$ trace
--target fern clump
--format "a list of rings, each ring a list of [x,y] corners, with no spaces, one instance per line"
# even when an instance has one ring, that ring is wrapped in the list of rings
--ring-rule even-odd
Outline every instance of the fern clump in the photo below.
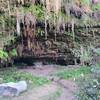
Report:
[[[8,53],[2,50],[0,50],[0,59],[2,59],[6,61],[8,57]]]

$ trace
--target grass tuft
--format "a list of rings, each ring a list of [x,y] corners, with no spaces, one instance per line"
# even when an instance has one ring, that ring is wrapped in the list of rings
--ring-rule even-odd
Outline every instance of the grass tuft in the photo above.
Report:
[[[50,82],[49,80],[43,77],[41,77],[33,76],[32,74],[25,72],[20,72],[15,69],[8,69],[6,70],[0,70],[0,83],[14,82],[17,82],[23,80],[27,81],[27,83],[30,83],[35,86],[40,86],[46,84]]]
[[[60,78],[67,79],[76,78],[86,75],[84,74],[89,74],[91,72],[91,68],[87,67],[79,67],[81,68],[71,69],[67,69],[56,72],[55,75]]]

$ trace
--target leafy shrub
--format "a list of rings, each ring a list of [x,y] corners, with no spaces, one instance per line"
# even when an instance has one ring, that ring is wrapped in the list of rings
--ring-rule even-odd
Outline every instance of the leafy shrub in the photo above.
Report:
[[[92,76],[87,78],[86,78],[82,80],[81,78],[80,88],[80,92],[78,96],[78,100],[100,100],[100,77],[98,78]]]
[[[89,65],[90,64],[92,59],[92,55],[91,48],[89,47],[85,48],[82,46],[81,45],[80,49],[73,49],[72,51],[76,58],[80,58],[81,64],[84,65]]]
[[[91,70],[92,74],[91,72],[91,75],[89,75],[82,79],[82,77],[79,81],[80,90],[78,96],[78,100],[100,100],[100,66],[98,65],[96,66],[94,66]]]
[[[85,4],[89,5],[90,4],[90,0],[81,0],[81,4],[83,5],[87,5]]]
[[[42,7],[39,5],[32,5],[28,8],[24,8],[24,11],[27,12],[32,12],[34,16],[35,15],[38,19],[43,20],[44,18],[44,14],[43,7]]]
[[[2,50],[0,50],[0,58],[4,60],[7,60],[8,56],[8,53]]]
[[[12,66],[13,65],[13,61],[12,57],[13,57],[17,56],[17,52],[16,49],[14,49],[8,53],[6,51],[0,50],[0,67],[2,67],[7,66],[5,67],[9,66]]]
[[[92,9],[93,11],[100,10],[100,3],[95,3],[97,4],[92,5]]]
[[[17,52],[16,49],[12,49],[14,50],[10,51],[10,55],[14,57],[17,56]]]
[[[98,49],[94,49],[93,52],[97,54],[99,57],[100,55],[100,48],[96,48]]]

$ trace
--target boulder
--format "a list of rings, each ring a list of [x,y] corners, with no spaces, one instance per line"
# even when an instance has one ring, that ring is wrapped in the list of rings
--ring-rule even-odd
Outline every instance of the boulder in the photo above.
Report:
[[[20,81],[16,83],[12,82],[1,84],[0,85],[0,96],[9,96],[7,97],[17,96],[21,93],[27,90],[27,85],[26,81]]]

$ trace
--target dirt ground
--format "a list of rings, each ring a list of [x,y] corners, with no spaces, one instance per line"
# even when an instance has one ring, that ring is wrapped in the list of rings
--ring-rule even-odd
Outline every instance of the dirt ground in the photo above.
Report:
[[[58,71],[62,69],[64,69],[67,67],[63,67],[61,68],[57,66],[50,65],[40,66],[41,65],[37,66],[34,70],[33,67],[30,67],[26,69],[18,69],[18,71],[31,73],[32,74],[36,76],[40,76],[48,78],[50,81],[51,79],[51,83],[49,84],[44,85],[39,87],[33,88],[33,87],[29,89],[24,94],[23,92],[20,96],[12,98],[5,98],[1,99],[0,97],[0,100],[76,100],[75,93],[77,92],[78,88],[78,87],[74,80],[67,80],[56,78],[58,77],[51,76],[51,74]],[[58,96],[56,92],[57,92],[60,91],[60,93]]]
[[[28,72],[31,73],[36,76],[40,76],[48,78],[50,80],[52,80],[51,87],[49,84],[46,88],[45,86],[46,90],[45,88],[44,90],[43,87],[41,87],[42,89],[39,90],[38,90],[40,95],[42,96],[39,96],[35,93],[34,95],[39,99],[35,99],[38,100],[43,100],[40,98],[37,97],[39,97],[43,96],[43,93],[45,96],[48,92],[49,91],[53,93],[55,91],[56,91],[57,86],[60,86],[62,90],[61,95],[57,98],[55,99],[58,100],[76,100],[75,94],[77,91],[78,87],[74,80],[68,80],[60,79],[56,77],[56,79],[53,75],[52,77],[51,74],[56,72],[62,69],[63,69],[67,68],[63,66],[62,68],[56,66],[50,65],[47,65],[43,66],[37,66],[36,69],[31,68],[25,69],[21,69],[20,71]],[[42,90],[42,94],[41,94],[40,90]],[[52,100],[54,99],[50,99],[50,98],[47,100]],[[20,100],[24,100],[22,99],[17,99]],[[71,68],[71,66],[69,66],[70,68]],[[72,65],[72,69],[73,67]],[[31,100],[30,98],[29,100]],[[48,87],[50,88],[47,88]]]

